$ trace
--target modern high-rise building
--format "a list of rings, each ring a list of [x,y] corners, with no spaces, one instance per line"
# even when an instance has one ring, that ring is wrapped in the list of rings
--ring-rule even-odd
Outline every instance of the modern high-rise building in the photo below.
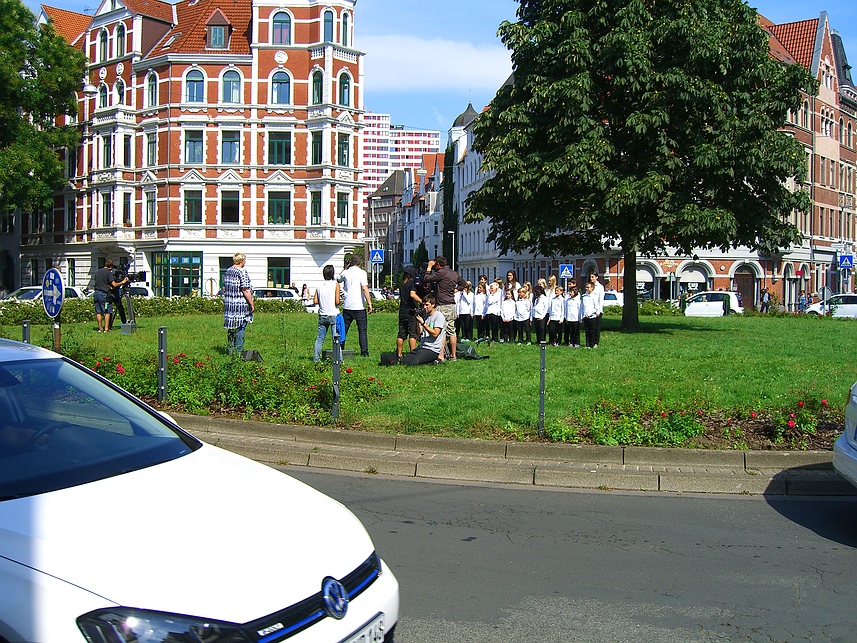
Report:
[[[355,0],[329,0],[326,4],[293,0],[257,0],[224,4],[209,0],[183,0],[173,5],[157,0],[104,0],[92,16],[43,7],[39,21],[51,20],[71,44],[82,49],[88,58],[87,75],[78,97],[81,146],[67,152],[67,183],[50,211],[27,213],[20,218],[20,283],[39,283],[46,267],[58,266],[71,285],[87,286],[95,269],[108,258],[147,271],[155,294],[168,296],[218,292],[221,273],[232,263],[233,253],[244,252],[254,285],[271,287],[321,281],[321,267],[329,262],[341,267],[345,253],[362,246],[365,228],[359,162],[361,120],[363,109],[363,54],[354,43]]]
[[[373,194],[395,170],[420,169],[424,154],[435,154],[440,152],[440,131],[420,130],[392,124],[390,115],[367,112],[362,115],[362,130],[363,146],[361,158],[362,179],[365,185],[362,191],[362,204],[365,209],[369,207],[369,195]]]

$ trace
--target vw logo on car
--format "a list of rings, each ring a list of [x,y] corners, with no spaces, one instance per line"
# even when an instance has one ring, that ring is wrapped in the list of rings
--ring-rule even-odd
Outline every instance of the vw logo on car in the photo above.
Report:
[[[326,612],[332,617],[338,620],[344,617],[348,609],[348,596],[347,591],[343,585],[334,578],[329,577],[324,579],[322,586],[322,593]]]

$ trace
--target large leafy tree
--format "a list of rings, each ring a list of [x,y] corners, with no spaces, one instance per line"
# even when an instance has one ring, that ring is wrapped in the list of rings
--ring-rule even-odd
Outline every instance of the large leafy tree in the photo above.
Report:
[[[739,0],[520,0],[516,22],[503,22],[498,33],[512,53],[514,79],[500,90],[476,125],[474,147],[484,155],[484,168],[495,173],[469,201],[467,220],[491,217],[493,238],[504,251],[537,252],[550,256],[596,254],[617,245],[625,258],[625,275],[636,275],[637,256],[664,253],[669,246],[689,255],[699,248],[746,246],[770,254],[799,240],[798,230],[787,221],[791,212],[809,207],[808,195],[788,189],[788,179],[802,180],[807,169],[801,144],[777,129],[785,123],[788,109],[798,107],[801,90],[815,92],[815,81],[801,65],[780,63],[769,56],[768,40],[753,10]],[[634,278],[626,279],[623,330],[640,328]]]
[[[54,191],[62,184],[63,164],[57,152],[60,148],[76,146],[79,137],[75,126],[57,126],[56,119],[62,114],[77,114],[75,90],[80,89],[85,69],[85,58],[83,53],[71,47],[50,25],[39,28],[28,8],[18,0],[0,0],[0,207],[7,209],[21,208],[27,210],[50,205]]]

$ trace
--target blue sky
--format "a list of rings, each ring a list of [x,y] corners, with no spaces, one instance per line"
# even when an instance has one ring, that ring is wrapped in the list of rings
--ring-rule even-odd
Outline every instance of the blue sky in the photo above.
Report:
[[[509,53],[495,35],[502,20],[514,20],[518,3],[513,0],[358,0],[355,11],[355,45],[365,53],[365,108],[370,111],[391,114],[393,123],[413,127],[439,130],[445,135],[456,116],[465,110],[469,101],[480,112],[511,72]],[[756,0],[748,3],[775,23],[817,18],[822,11],[827,11],[832,29],[840,32],[852,65],[857,66],[857,2],[850,0]],[[99,4],[96,0],[47,0],[46,4],[74,11],[91,13]],[[39,3],[27,0],[31,9],[38,11]]]

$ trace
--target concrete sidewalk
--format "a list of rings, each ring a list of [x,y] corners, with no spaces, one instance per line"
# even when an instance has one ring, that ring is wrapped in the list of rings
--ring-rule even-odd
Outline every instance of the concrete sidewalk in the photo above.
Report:
[[[785,495],[855,495],[857,490],[840,478],[832,469],[832,452],[716,451],[694,449],[596,446],[542,443],[500,442],[386,434],[173,414],[181,426],[207,442],[261,462],[410,477],[591,489]]]

